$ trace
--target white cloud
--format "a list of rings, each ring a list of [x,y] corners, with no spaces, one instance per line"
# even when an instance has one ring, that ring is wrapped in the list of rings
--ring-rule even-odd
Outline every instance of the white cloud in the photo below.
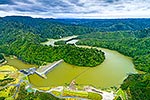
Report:
[[[0,16],[15,15],[22,15],[36,17],[46,17],[67,18],[150,18],[150,0],[107,0],[73,0],[75,1],[67,0],[57,0],[62,2],[60,3],[53,1],[53,4],[49,4],[52,3],[51,0],[28,0],[24,0],[27,2],[21,2],[21,0],[13,0],[16,5],[12,5],[4,4],[0,5]]]

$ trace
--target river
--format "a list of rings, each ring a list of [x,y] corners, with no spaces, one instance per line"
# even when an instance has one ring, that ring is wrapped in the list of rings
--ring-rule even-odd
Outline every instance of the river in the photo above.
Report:
[[[90,85],[94,86],[98,88],[106,88],[115,86],[118,87],[123,81],[127,76],[127,74],[132,73],[136,73],[136,71],[132,62],[132,59],[119,53],[115,51],[102,48],[96,48],[102,50],[105,54],[105,55],[106,58],[102,64],[97,66],[93,68],[87,67],[80,67],[68,64],[64,62],[60,64],[55,68],[47,74],[47,79],[44,79],[35,74],[29,76],[30,81],[34,86],[39,87],[55,86],[69,84],[74,78],[76,82],[76,83],[80,85]],[[87,47],[89,46],[85,46],[83,47]]]

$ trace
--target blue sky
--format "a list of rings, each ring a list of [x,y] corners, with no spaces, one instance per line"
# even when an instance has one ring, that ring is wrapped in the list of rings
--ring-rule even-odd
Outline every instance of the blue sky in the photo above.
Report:
[[[150,0],[0,0],[0,17],[13,15],[30,16],[34,17],[53,18],[150,18]]]

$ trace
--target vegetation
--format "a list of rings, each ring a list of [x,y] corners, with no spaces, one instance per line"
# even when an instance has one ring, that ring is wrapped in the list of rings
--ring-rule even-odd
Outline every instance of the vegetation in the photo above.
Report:
[[[25,90],[26,83],[21,83],[20,85],[20,77],[18,73],[17,69],[13,68],[15,67],[7,66],[3,66],[1,67],[0,68],[0,72],[1,70],[0,77],[0,100],[23,100],[21,99],[28,100],[61,100],[63,99],[59,99],[55,97],[48,93],[38,92],[37,90],[34,94],[34,90],[33,92],[31,91],[32,92],[27,92],[26,88]],[[13,74],[17,74],[16,76]]]
[[[150,27],[150,20],[149,18],[145,19],[141,18],[142,19],[137,18],[139,19],[135,19],[131,18],[132,19],[58,19],[54,21],[65,23],[63,24],[66,24],[79,25],[88,27],[96,29],[98,31],[103,32],[118,31],[133,30],[142,30],[146,28]]]
[[[102,96],[99,94],[91,92],[88,92],[88,99],[97,100],[102,100]]]
[[[120,88],[117,92],[116,95],[117,95],[114,100],[123,100],[127,100],[127,97],[125,92]],[[122,98],[123,99],[121,99],[121,98]]]
[[[5,100],[5,97],[0,97],[0,100]]]
[[[52,94],[56,96],[61,96],[62,93],[60,91],[56,91],[55,90],[51,91]]]
[[[15,99],[18,100],[23,100],[21,99],[26,100],[62,100],[64,99],[60,99],[55,97],[48,93],[39,92],[37,91],[36,93],[30,92],[32,93],[28,93],[25,89],[24,85],[23,84],[20,88],[18,95],[19,96]]]
[[[48,39],[46,38],[59,38],[72,35],[82,35],[78,38],[82,40],[78,42],[78,44],[102,47],[118,51],[123,54],[129,56],[133,58],[133,62],[136,68],[137,69],[148,73],[141,75],[139,74],[131,75],[127,78],[121,86],[122,91],[120,92],[123,96],[126,92],[128,100],[149,100],[150,80],[150,47],[150,19],[108,19],[110,20],[101,19],[46,19],[26,17],[12,16],[0,18],[0,52],[9,55],[14,55],[23,61],[29,63],[33,64],[42,65],[48,62],[52,62],[63,58],[65,62],[76,65],[81,66],[89,66],[93,67],[103,62],[104,58],[104,53],[95,49],[78,48],[78,47],[66,45],[64,41],[57,42],[56,44],[63,45],[58,47],[44,46],[39,43]],[[46,100],[60,100],[49,94],[40,92],[32,93],[27,93],[23,87],[21,87],[18,96],[17,100],[23,100],[21,99],[30,100],[35,100],[33,99],[41,100],[45,99]],[[89,93],[85,95],[91,99],[98,100],[102,96],[96,96],[97,94]],[[14,80],[1,80],[1,83],[10,82]],[[4,60],[3,55],[0,54],[0,62],[3,58]],[[117,99],[118,100],[123,99],[119,95]],[[6,97],[0,97],[0,99],[4,99]],[[74,95],[80,95],[73,92]]]
[[[93,100],[102,100],[102,96],[99,94],[92,92],[79,91],[75,91],[71,90],[73,91],[69,90],[64,90],[62,95],[65,97],[76,97],[85,98]]]
[[[129,56],[133,58],[133,62],[135,66],[136,69],[146,72],[148,74],[142,74],[144,75],[137,74],[129,75],[129,77],[125,80],[121,86],[121,87],[120,91],[118,91],[117,98],[114,99],[119,100],[121,100],[126,98],[126,95],[124,94],[127,94],[127,99],[130,100],[148,100],[150,96],[149,93],[150,95],[149,89],[150,91],[150,73],[149,75],[150,69],[150,29],[144,29],[146,30],[136,31],[124,31],[112,32],[98,33],[88,34],[85,36],[83,35],[79,37],[82,40],[77,43],[77,44],[94,46],[98,47],[102,47],[107,48],[118,51],[123,54]],[[121,91],[122,88],[123,91]]]
[[[0,60],[3,60],[4,58],[4,57],[1,53],[0,55]]]
[[[100,51],[91,49],[87,49],[70,46],[66,46],[66,45],[59,47],[54,47],[44,46],[40,44],[41,41],[45,41],[47,37],[48,38],[60,38],[57,36],[66,36],[74,34],[74,35],[78,33],[81,34],[90,33],[87,31],[91,29],[78,26],[73,26],[61,24],[57,22],[53,22],[52,20],[36,19],[34,19],[30,17],[19,17],[15,16],[17,17],[8,17],[0,18],[1,23],[0,26],[4,26],[0,28],[0,53],[3,53],[9,55],[14,55],[16,56],[23,61],[27,63],[33,64],[42,65],[48,62],[51,62],[56,61],[62,59],[66,62],[72,64],[80,66],[90,66],[92,67],[97,65],[103,62],[104,58],[104,54]],[[77,61],[76,57],[77,58],[79,59]],[[72,52],[73,54],[70,53]]]
[[[23,40],[19,40],[12,43],[9,47],[5,47],[9,49],[6,50],[8,51],[1,49],[1,53],[2,52],[17,56],[17,57],[23,61],[28,63],[33,64],[41,65],[48,62],[53,62],[62,59],[64,59],[65,62],[75,65],[81,66],[85,66],[92,67],[98,65],[103,62],[104,58],[104,53],[100,51],[95,49],[91,49],[81,48],[69,45],[65,45],[56,47],[45,46],[38,44],[34,44]]]
[[[16,35],[24,33],[31,33],[35,34],[39,36],[41,41],[45,41],[47,37],[48,38],[57,38],[74,35],[78,35],[85,34],[93,32],[100,32],[98,31],[105,32],[115,31],[132,30],[141,30],[149,27],[150,25],[150,19],[109,19],[90,19],[92,20],[86,19],[66,19],[62,20],[58,19],[46,19],[36,18],[16,16],[10,16],[6,17],[0,18],[0,44],[4,42],[4,41],[9,42],[11,42],[15,40],[16,39]]]
[[[88,96],[88,92],[82,91],[78,91],[68,90],[64,90],[62,96],[67,97],[76,97],[87,98]]]
[[[0,55],[0,63],[4,62],[5,60],[4,56],[1,54]]]
[[[118,97],[113,100],[122,100],[120,96],[118,96]]]
[[[100,64],[104,61],[105,57],[103,52],[99,50],[95,49],[90,48],[92,49],[86,48],[81,48],[73,46],[67,46],[65,47],[69,49],[68,50],[66,49],[67,51],[65,52],[64,61],[71,64],[79,66],[95,67],[96,66]],[[65,50],[64,48],[63,50]]]
[[[57,45],[65,45],[66,43],[66,41],[60,40],[62,41],[58,41],[53,44]]]
[[[16,80],[13,78],[6,78],[1,80],[0,81],[0,86],[4,86],[7,85],[7,84],[12,82]]]
[[[125,79],[125,80],[121,86],[121,89],[125,91],[127,95],[128,99],[129,100],[148,100],[150,96],[150,90],[149,92],[150,88],[150,74],[142,74],[144,75],[140,74],[136,74],[132,75],[129,75],[127,79]]]
[[[45,39],[46,38],[57,38],[69,36],[79,34],[85,34],[95,31],[93,30],[95,29],[82,26],[76,25],[71,25],[63,24],[59,22],[57,22],[53,19],[49,19],[33,18],[29,17],[14,16],[10,16],[6,17],[0,18],[0,33],[2,29],[2,32],[6,32],[6,29],[9,34],[11,30],[14,31],[15,31],[15,29],[23,30],[25,32],[31,32],[40,36],[40,37]],[[11,36],[13,35],[12,33]],[[4,27],[1,27],[2,26]],[[16,35],[16,32],[15,33]]]
[[[89,34],[85,36],[83,35],[79,37],[82,40],[77,43],[77,44],[93,46],[100,47],[108,48],[114,50],[118,51],[123,54],[129,56],[133,58],[133,61],[135,65],[136,69],[147,72],[150,72],[150,36],[149,38],[150,29],[145,29],[145,30],[133,32],[120,32],[102,33],[97,33]]]

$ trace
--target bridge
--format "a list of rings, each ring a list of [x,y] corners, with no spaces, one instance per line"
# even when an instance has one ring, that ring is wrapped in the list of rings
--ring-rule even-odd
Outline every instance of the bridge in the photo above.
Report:
[[[36,73],[38,75],[43,78],[47,78],[46,75],[47,73],[53,69],[59,64],[64,61],[62,60],[60,60],[58,61],[46,66],[40,67],[38,69],[34,68],[30,68],[27,70],[20,70],[20,72],[21,72],[28,76],[29,75]]]

